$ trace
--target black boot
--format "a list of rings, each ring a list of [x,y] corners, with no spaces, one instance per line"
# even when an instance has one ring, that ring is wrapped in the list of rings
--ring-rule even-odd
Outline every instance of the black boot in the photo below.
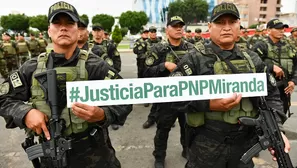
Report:
[[[143,128],[146,129],[150,127],[154,124],[154,121],[153,121],[149,119],[143,124]]]
[[[164,160],[155,160],[155,168],[165,168],[165,167],[164,164],[165,166]]]
[[[118,125],[112,124],[111,126],[113,130],[118,130],[119,128],[119,126]]]

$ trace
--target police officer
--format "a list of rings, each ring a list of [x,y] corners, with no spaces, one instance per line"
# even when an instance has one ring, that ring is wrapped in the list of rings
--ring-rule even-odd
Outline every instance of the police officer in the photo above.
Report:
[[[194,42],[195,46],[197,43],[201,43],[204,44],[205,40],[201,35],[202,31],[200,28],[196,28],[195,31],[195,35],[194,39],[195,43]]]
[[[146,41],[148,38],[149,29],[145,29],[140,31],[141,37],[135,40],[134,46],[133,47],[133,51],[137,56],[136,60],[137,64],[137,76],[138,78],[142,78],[143,74],[144,67],[144,63],[146,58],[147,47],[147,43]],[[147,103],[145,103],[144,106],[147,107],[150,105]]]
[[[169,76],[170,72],[176,67],[176,65],[180,60],[182,56],[189,51],[194,48],[194,45],[182,39],[183,33],[183,28],[185,24],[182,18],[178,16],[172,16],[167,23],[166,33],[167,35],[168,41],[161,42],[153,45],[145,61],[146,67],[144,74],[144,77],[164,77]],[[187,152],[185,141],[185,115],[177,110],[172,108],[169,103],[157,103],[157,116],[156,120],[157,124],[157,129],[154,141],[155,148],[153,154],[155,157],[155,168],[164,168],[164,163],[166,155],[168,136],[172,126],[175,122],[177,117],[180,125],[180,129],[181,137],[180,139],[182,147],[183,147],[182,156],[186,158]]]
[[[293,28],[291,31],[291,35],[289,37],[290,43],[296,47],[297,47],[297,28]]]
[[[144,64],[146,56],[145,54],[147,50],[147,44],[146,40],[148,39],[148,30],[142,30],[141,33],[141,37],[135,41],[133,49],[134,54],[138,55],[137,56],[136,60],[137,62],[138,74],[137,72],[138,78],[142,78],[143,71],[144,67]]]
[[[239,35],[236,40],[236,42],[237,46],[238,46],[243,49],[247,49],[248,47],[247,41],[243,36]],[[240,25],[240,30],[241,30],[245,29],[241,26]]]
[[[287,40],[283,40],[284,34],[284,28],[288,28],[288,25],[284,24],[278,19],[271,19],[267,24],[267,28],[269,32],[269,36],[267,42],[263,41],[256,43],[252,50],[258,53],[262,60],[268,64],[268,66],[275,67],[279,68],[275,72],[275,77],[277,80],[278,87],[280,91],[281,100],[283,101],[284,111],[286,114],[289,110],[290,104],[290,96],[293,92],[295,86],[297,82],[297,65],[296,48],[291,45]]]
[[[249,38],[248,33],[249,33],[247,29],[245,28],[241,29],[243,30],[242,33],[242,37],[247,41]]]
[[[115,44],[107,40],[104,40],[104,29],[100,23],[95,23],[92,27],[93,42],[93,46],[91,50],[93,53],[97,55],[103,59],[112,67],[119,73],[121,70],[121,61],[120,54],[117,49]],[[114,124],[111,125],[111,126],[113,130],[117,130],[119,127],[118,125]]]
[[[104,31],[104,40],[110,40],[110,34],[106,31]]]
[[[245,166],[240,160],[243,154],[258,141],[254,134],[254,128],[240,125],[237,117],[242,115],[247,116],[254,117],[256,114],[258,103],[252,103],[252,99],[246,98],[242,98],[240,94],[235,93],[229,98],[182,102],[178,104],[179,110],[186,112],[187,124],[190,127],[186,129],[193,134],[189,137],[189,157],[185,168],[254,168],[252,160]],[[184,56],[170,76],[208,75],[216,74],[245,73],[252,73],[250,72],[260,73],[264,72],[265,65],[257,54],[249,50],[244,51],[240,49],[235,45],[235,41],[238,35],[240,26],[239,19],[240,15],[236,6],[232,3],[222,3],[214,7],[211,16],[209,26],[211,42],[198,50],[193,50]],[[282,114],[282,104],[279,98],[279,94],[275,84],[275,80],[272,75],[267,74],[269,78],[268,84],[269,96],[266,98],[268,105],[277,110],[278,114]],[[230,67],[228,67],[227,61],[234,66],[237,72],[232,72]],[[287,138],[283,135],[286,144],[288,144]],[[277,120],[281,124],[279,116]],[[236,67],[242,67],[237,70]]]
[[[61,1],[54,4],[49,8],[48,19],[49,25],[48,32],[53,42],[53,50],[49,53],[44,53],[26,62],[18,71],[14,73],[1,85],[0,108],[0,115],[6,118],[7,128],[13,128],[17,127],[29,129],[33,131],[40,136],[40,140],[51,138],[47,126],[50,111],[45,99],[43,91],[33,75],[44,72],[48,69],[55,69],[57,72],[57,80],[61,93],[59,99],[59,109],[62,113],[61,116],[65,122],[65,130],[61,133],[72,141],[72,147],[67,154],[67,167],[73,168],[90,167],[115,168],[121,168],[120,161],[116,158],[114,148],[112,147],[108,131],[108,125],[115,123],[123,125],[127,116],[132,110],[132,105],[118,105],[101,107],[88,105],[80,103],[74,103],[71,108],[67,109],[66,103],[65,90],[66,80],[74,81],[83,80],[99,80],[121,78],[114,69],[99,57],[81,50],[77,47],[78,33],[77,23],[80,18],[74,6],[65,2]],[[47,157],[40,157],[41,167],[54,168],[51,158]],[[29,103],[23,103],[29,100]]]
[[[39,40],[38,38],[39,45],[39,49],[40,53],[47,52],[46,48],[48,45],[48,43],[46,39],[44,39],[43,33],[40,32],[39,35]]]
[[[267,29],[263,29],[262,32],[262,36],[264,39],[268,38]]]
[[[78,43],[78,48],[88,51],[89,51],[89,45],[88,41],[89,35],[89,31],[87,29],[88,26],[86,22],[81,18],[80,19],[78,23],[79,36]]]
[[[110,41],[104,40],[104,29],[100,23],[95,23],[92,27],[92,32],[94,45],[96,45],[99,47],[92,48],[92,52],[97,55],[104,59],[107,63],[119,72],[121,71],[121,61],[120,54],[117,49],[115,44],[111,43]]]
[[[40,54],[39,46],[40,48],[38,40],[36,39],[34,33],[31,33],[30,36],[30,40],[28,40],[29,45],[29,49],[31,56],[31,58],[36,57]]]
[[[184,40],[185,40],[193,44],[195,44],[195,41],[192,37],[192,33],[190,29],[189,28],[186,32]]]
[[[251,49],[254,44],[261,40],[265,40],[264,39],[261,35],[261,30],[257,28],[254,35],[250,37],[247,41],[249,49],[250,48]]]
[[[162,41],[157,36],[157,28],[155,26],[151,26],[150,28],[149,26],[149,38],[145,41],[146,43],[146,52],[147,54],[152,47],[152,46],[157,44]],[[156,104],[152,104],[152,106],[149,113],[147,121],[146,120],[143,124],[143,128],[145,129],[149,128],[156,122],[157,108]],[[147,107],[150,105],[148,104],[144,104],[145,107]]]
[[[146,40],[148,42],[149,46],[150,47],[155,44],[160,42],[161,41],[158,37],[157,39],[157,28],[155,26],[151,26],[150,28],[149,26],[149,32],[148,36],[150,37]]]
[[[19,65],[21,65],[25,62],[30,59],[28,46],[30,45],[25,41],[23,33],[20,33],[18,37],[18,41],[16,42],[16,46],[18,55]]]
[[[4,54],[4,58],[6,61],[7,68],[8,72],[12,72],[11,71],[16,69],[18,66],[17,53],[16,44],[15,42],[11,40],[11,35],[9,33],[5,32],[3,36],[3,44]]]

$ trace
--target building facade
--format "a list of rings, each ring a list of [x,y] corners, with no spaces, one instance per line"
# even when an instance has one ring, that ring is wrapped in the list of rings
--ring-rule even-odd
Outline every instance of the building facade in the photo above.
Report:
[[[281,13],[281,9],[282,5],[281,4],[281,0],[218,0],[218,3],[225,2],[231,2],[235,4],[238,8],[240,13],[241,21],[242,26],[247,27],[253,24],[263,24],[267,23],[271,19],[280,17]]]
[[[168,7],[169,3],[176,1],[174,0],[134,0],[133,5],[133,7],[132,7],[134,11],[144,11],[147,15],[149,18],[149,24],[164,24],[167,20],[167,15],[165,12],[165,16],[161,16],[163,15],[162,11],[164,7],[165,8]],[[209,12],[211,12],[211,11],[216,4],[216,0],[207,0],[207,1],[209,5]],[[163,22],[161,17],[165,17],[164,18]]]

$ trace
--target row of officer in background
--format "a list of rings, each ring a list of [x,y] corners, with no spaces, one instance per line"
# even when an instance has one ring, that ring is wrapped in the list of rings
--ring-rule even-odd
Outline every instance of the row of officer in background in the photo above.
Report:
[[[109,38],[109,33],[105,31],[103,27],[100,23],[96,23],[92,25],[92,34],[93,38],[90,42],[89,39],[89,32],[87,29],[88,26],[84,20],[80,18],[79,22],[78,23],[78,28],[80,32],[80,35],[78,41],[78,46],[79,48],[87,51],[99,56],[101,58],[117,71],[117,73],[120,73],[121,69],[121,59],[120,54],[117,49],[117,45],[111,40]],[[115,124],[111,125],[114,130],[118,130],[119,126]]]
[[[46,40],[43,38],[43,34],[41,32],[38,40],[36,39],[34,34],[30,33],[30,38],[27,42],[24,38],[24,34],[20,33],[15,36],[16,37],[16,41],[11,40],[11,36],[10,34],[6,32],[6,33],[2,34],[2,40],[3,40],[0,45],[1,45],[2,54],[0,54],[0,62],[1,60],[0,69],[0,73],[2,77],[7,78],[9,73],[13,70],[14,70],[21,66],[23,63],[31,58],[38,56],[41,53],[46,52],[46,48],[48,44]]]

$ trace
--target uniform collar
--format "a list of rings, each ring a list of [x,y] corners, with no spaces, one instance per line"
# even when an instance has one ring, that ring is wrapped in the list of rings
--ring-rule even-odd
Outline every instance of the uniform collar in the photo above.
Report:
[[[225,59],[233,55],[234,55],[244,58],[244,57],[241,52],[240,48],[235,44],[233,48],[234,49],[228,50],[222,50],[219,46],[212,42],[210,44],[206,45],[208,49],[208,51],[213,53],[213,54],[221,56],[224,60]]]
[[[76,49],[75,49],[71,58],[67,60],[64,56],[64,54],[60,54],[56,53],[52,50],[50,54],[49,55],[49,59],[52,59],[53,61],[54,67],[56,67],[67,66],[67,65],[72,63],[73,61],[77,60],[79,56],[80,50],[77,46]],[[49,60],[47,65],[49,66]]]

